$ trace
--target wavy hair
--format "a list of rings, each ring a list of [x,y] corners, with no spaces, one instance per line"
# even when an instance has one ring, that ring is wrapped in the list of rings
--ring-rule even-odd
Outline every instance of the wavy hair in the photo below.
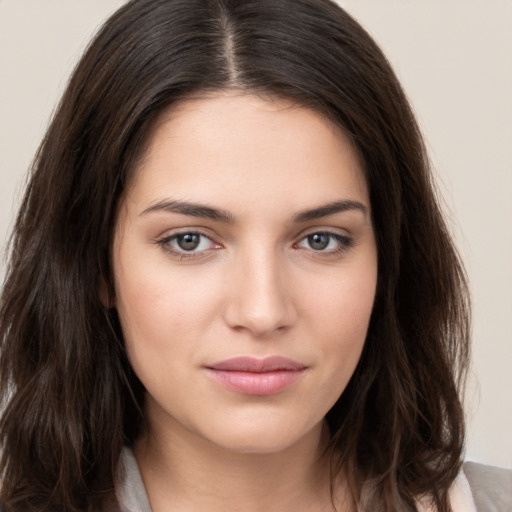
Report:
[[[264,96],[282,97],[318,111],[341,127],[352,141],[361,158],[369,190],[378,249],[378,287],[366,342],[358,367],[342,396],[328,414],[334,475],[343,470],[360,511],[415,511],[415,498],[428,495],[441,512],[450,511],[447,493],[460,468],[464,443],[464,422],[460,396],[468,363],[469,311],[465,274],[440,211],[422,138],[404,93],[381,50],[360,25],[331,0],[132,0],[119,9],[102,27],[78,63],[34,161],[11,239],[9,263],[0,302],[1,499],[8,512],[53,510],[96,511],[113,489],[121,446],[133,444],[143,426],[144,389],[128,364],[116,310],[107,308],[98,297],[100,282],[113,291],[110,252],[118,200],[144,148],[156,118],[172,104],[190,95],[233,89]]]

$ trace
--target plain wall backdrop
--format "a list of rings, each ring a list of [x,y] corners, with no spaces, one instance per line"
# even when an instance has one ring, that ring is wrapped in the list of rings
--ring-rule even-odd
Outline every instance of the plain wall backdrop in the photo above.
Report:
[[[379,42],[393,65],[412,103],[424,133],[455,238],[468,270],[472,288],[474,309],[473,369],[468,388],[466,409],[468,420],[467,458],[512,468],[512,91],[512,0],[338,0]],[[0,243],[4,246],[20,199],[26,172],[73,67],[91,36],[108,15],[125,1],[117,0],[0,0]],[[5,271],[5,259],[1,259],[0,279]]]

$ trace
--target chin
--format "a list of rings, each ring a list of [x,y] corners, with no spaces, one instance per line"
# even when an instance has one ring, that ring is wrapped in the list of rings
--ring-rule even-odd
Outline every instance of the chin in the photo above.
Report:
[[[222,449],[236,454],[267,455],[281,453],[306,441],[309,446],[312,437],[318,437],[319,442],[321,434],[323,422],[318,423],[312,427],[303,429],[291,428],[289,424],[285,425],[278,425],[269,423],[236,428],[233,424],[219,432],[209,431],[207,436],[203,436],[204,439]]]

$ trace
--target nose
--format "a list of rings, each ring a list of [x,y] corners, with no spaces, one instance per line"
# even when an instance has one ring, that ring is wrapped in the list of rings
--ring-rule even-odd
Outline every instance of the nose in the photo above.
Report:
[[[263,338],[289,329],[297,319],[297,313],[292,298],[292,291],[289,286],[284,264],[277,255],[260,252],[241,256],[228,278],[229,282],[228,300],[225,309],[225,321],[230,328],[241,331],[248,331],[253,337]]]

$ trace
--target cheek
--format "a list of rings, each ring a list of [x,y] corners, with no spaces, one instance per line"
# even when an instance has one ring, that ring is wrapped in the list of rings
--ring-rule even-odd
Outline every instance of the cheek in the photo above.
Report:
[[[302,309],[305,315],[309,317],[310,321],[322,329],[332,333],[338,332],[343,340],[350,341],[360,341],[361,335],[365,335],[373,306],[377,278],[376,265],[368,264],[358,271],[349,272],[342,269],[336,274],[331,275],[322,280],[317,280],[314,287],[305,283],[302,289],[298,290],[298,294],[304,298]]]
[[[167,354],[171,356],[168,360],[173,361],[184,354],[193,352],[201,334],[207,332],[218,310],[218,290],[214,283],[197,273],[192,278],[190,273],[170,272],[168,265],[159,265],[137,266],[137,271],[131,272],[130,265],[121,266],[116,277],[116,302],[129,357],[135,369],[138,365],[138,361],[146,361],[146,364],[159,364]]]
[[[315,340],[325,372],[321,392],[330,397],[332,402],[336,401],[351,377],[358,363],[365,342],[374,300],[377,276],[376,265],[368,265],[363,271],[350,273],[341,271],[338,275],[317,284],[314,293],[306,294],[303,289],[300,293],[309,299],[303,303],[304,311],[307,311],[310,326],[313,331],[310,336]]]

